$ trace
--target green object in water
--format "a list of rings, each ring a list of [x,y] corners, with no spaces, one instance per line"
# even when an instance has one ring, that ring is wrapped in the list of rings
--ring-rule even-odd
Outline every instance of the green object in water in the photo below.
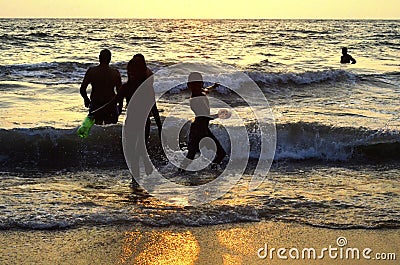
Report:
[[[82,124],[79,128],[77,132],[79,137],[83,138],[87,138],[87,137],[89,134],[90,130],[94,124],[95,123],[95,119],[93,117],[89,116],[87,116],[84,120]]]

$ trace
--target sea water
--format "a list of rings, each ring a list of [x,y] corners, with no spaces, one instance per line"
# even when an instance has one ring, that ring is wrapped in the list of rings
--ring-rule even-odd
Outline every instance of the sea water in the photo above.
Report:
[[[177,224],[191,226],[266,220],[278,220],[334,228],[398,228],[400,224],[399,154],[400,150],[400,80],[400,22],[375,20],[119,20],[67,19],[1,19],[0,35],[2,59],[0,63],[0,165],[1,169],[0,212],[0,229],[24,228],[31,229],[70,228],[82,225],[92,226],[119,223],[138,223],[157,226]],[[227,65],[245,73],[256,82],[267,99],[276,123],[277,141],[274,163],[263,184],[255,191],[247,191],[251,170],[246,171],[242,178],[224,197],[209,204],[197,207],[170,206],[136,188],[131,188],[131,177],[122,152],[121,135],[125,112],[120,116],[118,125],[94,126],[87,139],[80,139],[75,132],[88,112],[78,91],[87,67],[96,65],[99,51],[107,47],[112,53],[112,66],[119,70],[126,82],[126,65],[135,53],[143,53],[150,68],[155,72],[180,62],[204,61]],[[184,84],[158,101],[158,109],[165,109],[190,96]],[[205,181],[213,179],[216,172],[208,170],[204,172],[170,176],[178,182]],[[218,90],[209,95],[222,100],[245,114],[248,106],[237,101],[230,91]],[[154,155],[152,161],[161,171],[168,172],[175,170],[163,156]],[[354,65],[339,64],[342,46],[348,47],[350,53],[358,62]],[[229,150],[229,141],[216,120],[210,126],[225,148]],[[158,155],[158,140],[151,140],[149,151]],[[256,122],[249,117],[247,127],[257,127]],[[152,128],[151,139],[157,139],[156,129]],[[259,136],[250,134],[250,143]]]

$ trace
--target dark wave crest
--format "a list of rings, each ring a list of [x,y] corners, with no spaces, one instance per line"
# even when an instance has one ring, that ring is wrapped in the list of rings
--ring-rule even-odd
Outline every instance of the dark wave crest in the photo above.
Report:
[[[291,85],[300,86],[325,83],[353,83],[359,81],[396,80],[400,72],[394,72],[379,74],[356,74],[350,71],[341,69],[329,69],[323,70],[297,72],[271,72],[252,70],[245,70],[245,73],[261,87],[270,86],[282,86]],[[8,81],[31,80],[29,81],[47,84],[62,83],[80,83],[86,70],[96,64],[90,63],[82,63],[71,61],[65,62],[47,62],[31,64],[0,65],[0,76],[3,80]],[[149,67],[155,72],[164,67],[168,67],[170,64],[163,62],[150,62]],[[126,62],[116,62],[113,66],[117,68],[124,75],[126,71]],[[257,69],[266,64],[271,68],[277,63],[272,63],[266,60],[249,67]]]
[[[28,129],[22,129],[0,130],[0,143],[2,147],[0,155],[0,162],[3,168],[55,168],[76,167],[81,168],[104,167],[125,167],[125,161],[122,150],[121,135],[121,126],[115,125],[113,126],[94,126],[88,138],[83,140],[78,137],[75,129],[56,129],[48,127]],[[280,160],[293,161],[310,160],[358,162],[363,161],[383,162],[388,161],[400,161],[400,136],[398,131],[380,131],[363,128],[334,127],[313,123],[300,123],[277,124],[277,145],[274,160]],[[249,135],[251,145],[250,159],[256,159],[259,155],[259,136],[253,133]],[[230,150],[229,137],[222,128],[215,126],[211,128],[220,140],[226,150]],[[159,143],[155,131],[152,139],[157,139],[150,146],[150,153],[156,153]],[[235,156],[242,156],[247,157],[247,154],[235,154]]]

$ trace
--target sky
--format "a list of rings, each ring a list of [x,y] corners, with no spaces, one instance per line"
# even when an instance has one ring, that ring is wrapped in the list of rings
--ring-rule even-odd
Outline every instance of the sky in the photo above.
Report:
[[[218,0],[94,0],[0,0],[0,17],[7,18],[11,17],[48,18],[162,18],[240,18],[285,19],[305,18],[318,19],[400,19],[400,0],[273,0],[242,0],[238,1]]]

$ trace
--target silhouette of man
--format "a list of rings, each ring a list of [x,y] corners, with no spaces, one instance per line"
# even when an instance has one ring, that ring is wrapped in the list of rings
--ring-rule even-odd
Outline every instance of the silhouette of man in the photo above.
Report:
[[[109,66],[111,59],[111,52],[107,49],[105,49],[100,52],[99,59],[99,65],[89,68],[86,73],[80,88],[80,93],[84,100],[85,107],[89,107],[89,113],[103,106],[112,100],[122,85],[121,78],[119,71]],[[118,119],[118,111],[116,103],[114,104],[110,104],[102,110],[97,112],[94,116],[96,124],[110,124],[117,123]],[[89,100],[86,89],[90,83],[92,89]]]
[[[347,47],[343,47],[342,50],[342,54],[340,63],[341,62],[343,64],[348,63],[355,64],[356,62],[356,61],[352,56],[347,53],[348,52]]]
[[[200,152],[199,147],[200,142],[203,138],[208,137],[214,141],[217,148],[216,152],[216,156],[212,162],[214,164],[220,164],[226,155],[225,151],[221,145],[218,140],[212,133],[209,128],[209,121],[217,117],[217,115],[210,115],[209,101],[206,95],[209,93],[209,90],[218,86],[218,84],[214,84],[213,86],[207,88],[203,88],[204,85],[201,73],[196,72],[192,72],[189,76],[187,86],[192,91],[190,102],[190,106],[196,117],[195,118],[190,127],[188,146],[188,152],[184,161],[180,167],[185,169],[190,162],[188,159],[193,160],[196,154],[196,153]]]

